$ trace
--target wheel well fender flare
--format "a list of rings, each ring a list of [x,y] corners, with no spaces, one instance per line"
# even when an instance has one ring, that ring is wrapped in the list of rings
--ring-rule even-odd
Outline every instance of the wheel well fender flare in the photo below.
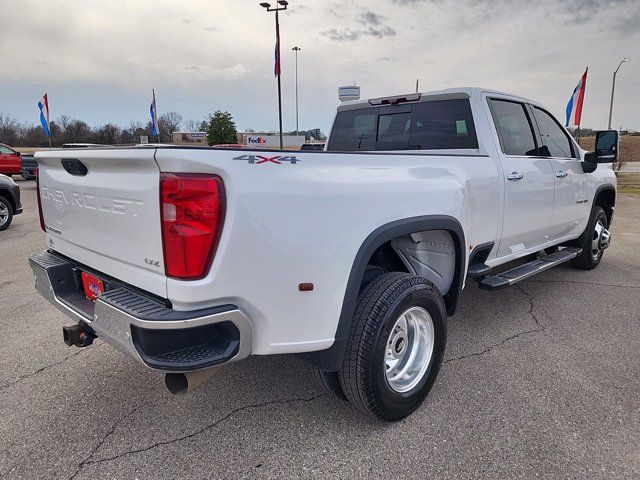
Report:
[[[459,294],[463,287],[466,256],[466,247],[464,231],[459,221],[454,217],[443,215],[427,215],[398,220],[382,225],[369,234],[361,245],[356,255],[351,268],[344,295],[333,345],[327,350],[306,353],[299,355],[306,361],[320,368],[330,371],[338,370],[341,366],[359,291],[366,267],[374,252],[382,245],[397,237],[421,231],[438,230],[445,230],[451,233],[455,246],[455,272],[451,287],[444,297],[448,315],[454,315]]]
[[[2,197],[6,199],[9,203],[12,210],[12,213],[15,213],[16,207],[15,199],[14,198],[10,191],[0,188],[0,197]]]
[[[599,198],[603,193],[607,192],[612,194],[613,200],[612,204],[609,206],[604,206],[610,224],[613,216],[613,210],[615,207],[616,194],[616,190],[614,186],[610,184],[606,184],[598,187],[594,195],[593,200],[592,207],[590,211],[590,216],[592,213],[594,208],[599,205],[597,202]],[[610,211],[606,211],[608,207]]]

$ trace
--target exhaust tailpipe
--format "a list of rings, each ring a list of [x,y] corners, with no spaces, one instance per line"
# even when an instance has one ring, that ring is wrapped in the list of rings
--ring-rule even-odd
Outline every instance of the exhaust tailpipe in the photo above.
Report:
[[[181,395],[191,391],[211,378],[211,376],[216,372],[214,368],[205,369],[186,373],[167,373],[165,376],[165,385],[172,394],[177,395]]]

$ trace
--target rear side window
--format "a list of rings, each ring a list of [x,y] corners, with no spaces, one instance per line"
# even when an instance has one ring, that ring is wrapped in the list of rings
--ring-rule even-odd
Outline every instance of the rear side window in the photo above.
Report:
[[[479,148],[470,105],[468,99],[456,99],[421,102],[409,105],[375,107],[338,113],[327,149],[331,151],[384,150],[421,150],[466,149]]]
[[[537,156],[537,149],[534,139],[532,127],[525,109],[524,104],[516,102],[491,99],[491,110],[496,128],[499,134],[502,150],[506,155],[525,156]]]
[[[416,104],[413,108],[412,120],[413,120],[410,138],[411,149],[418,145],[420,149],[461,149],[478,148],[477,138],[470,105],[468,100],[445,100]]]
[[[342,151],[375,150],[376,131],[377,121],[377,108],[366,108],[363,109],[341,112],[337,114],[331,134],[327,150]]]

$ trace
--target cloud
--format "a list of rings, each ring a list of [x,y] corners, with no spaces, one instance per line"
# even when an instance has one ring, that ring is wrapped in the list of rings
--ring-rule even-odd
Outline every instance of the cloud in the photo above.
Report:
[[[154,61],[144,58],[136,57],[132,57],[126,60],[128,64],[137,68],[142,68],[147,72],[156,75],[172,75],[174,72],[181,71],[192,74],[196,74],[209,79],[217,79],[236,80],[247,75],[251,69],[242,64],[236,64],[224,67],[205,65],[192,64],[182,65],[165,62]]]
[[[379,28],[370,27],[367,29],[356,29],[344,28],[340,29],[332,28],[320,33],[331,40],[339,42],[350,42],[355,41],[364,36],[370,36],[378,38],[396,36],[396,31],[392,28],[388,26],[386,26]]]
[[[364,12],[360,16],[360,22],[364,24],[372,25],[377,26],[381,24],[384,17],[369,10]]]
[[[353,28],[349,27],[335,28],[331,28],[320,33],[331,40],[339,42],[352,42],[357,40],[364,36],[379,38],[395,36],[397,32],[391,26],[383,24],[385,18],[382,14],[377,14],[370,10],[366,10],[358,15],[356,19],[358,23],[364,24],[368,28]]]
[[[384,26],[384,27],[379,29],[375,28],[370,28],[364,33],[367,35],[372,35],[372,36],[380,38],[390,36],[394,36],[396,35],[396,31],[392,28],[388,26]]]
[[[637,0],[561,0],[560,4],[567,15],[566,23],[578,25],[593,24],[596,28],[615,29],[617,33],[630,34],[637,34],[639,30],[640,20],[640,2]]]

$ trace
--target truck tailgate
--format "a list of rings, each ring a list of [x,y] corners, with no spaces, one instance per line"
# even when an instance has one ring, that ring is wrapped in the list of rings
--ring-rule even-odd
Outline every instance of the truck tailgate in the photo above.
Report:
[[[166,280],[164,269],[159,200],[159,169],[154,159],[155,149],[99,149],[50,151],[37,153],[39,168],[39,187],[48,247],[96,270],[166,298]]]

